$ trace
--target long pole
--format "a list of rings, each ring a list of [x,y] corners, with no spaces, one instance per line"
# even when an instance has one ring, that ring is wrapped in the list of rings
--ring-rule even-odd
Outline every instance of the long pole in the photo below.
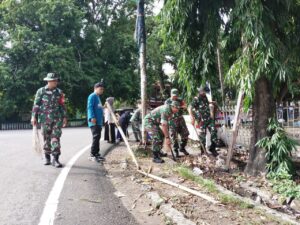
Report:
[[[221,89],[222,95],[221,93],[222,99],[223,107],[225,107],[225,102],[224,91],[224,87],[223,76],[221,62],[219,48],[217,48],[217,57],[218,67],[219,77]]]
[[[236,143],[236,141],[238,134],[239,127],[240,121],[240,114],[242,106],[242,102],[244,94],[244,93],[241,89],[239,92],[236,108],[235,111],[235,115],[234,120],[232,134],[232,138],[227,154],[226,164],[226,168],[228,171],[230,167],[230,163],[233,155],[233,149]]]
[[[208,201],[214,204],[220,203],[212,197],[209,196],[203,193],[200,193],[200,192],[189,188],[171,181],[154,175],[149,173],[144,172],[144,171],[139,170],[136,172],[138,172],[144,175],[159,181],[167,184],[178,188],[192,194]]]
[[[140,70],[141,86],[141,90],[142,118],[144,118],[146,114],[147,110],[147,91],[146,93],[147,88],[146,63],[146,36],[145,27],[144,6],[144,0],[138,0],[137,3],[137,14],[136,33],[137,37],[136,38],[138,43],[139,49],[139,64]],[[147,137],[144,126],[144,120],[142,120],[142,138],[144,143],[146,143],[146,139]]]
[[[134,154],[132,149],[131,148],[127,138],[119,124],[117,119],[113,111],[112,110],[111,106],[108,102],[107,107],[110,113],[111,114],[114,121],[124,141],[131,156],[133,161],[135,164],[137,169],[138,169],[139,171],[140,167]]]

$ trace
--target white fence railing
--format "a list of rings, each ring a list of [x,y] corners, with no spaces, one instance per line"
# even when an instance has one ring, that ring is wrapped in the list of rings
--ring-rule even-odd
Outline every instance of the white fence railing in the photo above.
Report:
[[[30,122],[25,122],[21,121],[23,122],[8,122],[0,123],[0,130],[19,130],[28,129],[32,129],[32,126]],[[68,121],[67,127],[78,127],[85,126],[87,122],[86,119],[73,119]]]
[[[300,101],[295,102],[286,102],[276,107],[276,112],[277,118],[279,122],[285,129],[289,136],[296,140],[300,141]],[[220,108],[220,112],[217,113],[216,118],[216,123],[218,127],[218,137],[222,139],[228,146],[232,138],[232,127],[235,114],[235,105],[230,105],[225,107]],[[241,118],[240,123],[237,140],[237,145],[241,145],[248,148],[250,144],[252,125],[252,111],[251,109],[247,112],[242,112],[240,118]],[[194,131],[192,130],[192,134],[194,135]]]

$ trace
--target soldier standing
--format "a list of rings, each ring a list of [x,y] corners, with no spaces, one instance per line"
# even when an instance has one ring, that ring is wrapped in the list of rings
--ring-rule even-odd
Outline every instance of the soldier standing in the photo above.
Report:
[[[169,131],[172,145],[172,149],[173,149],[177,158],[179,157],[179,151],[183,153],[185,155],[189,155],[185,148],[187,144],[189,133],[187,126],[183,117],[183,109],[186,108],[186,104],[182,98],[178,97],[178,90],[176,89],[172,89],[171,92],[171,97],[166,100],[165,104],[169,105],[173,101],[177,101],[180,105],[181,107],[178,112],[173,114],[171,119],[169,121]],[[178,144],[178,133],[180,135],[181,141],[180,139],[180,144]]]
[[[62,91],[57,88],[59,78],[56,73],[48,73],[44,80],[47,81],[47,85],[39,89],[36,94],[32,111],[32,115],[31,122],[34,127],[40,122],[44,141],[44,145],[45,161],[44,165],[51,165],[51,153],[53,157],[52,165],[58,167],[62,167],[62,165],[59,161],[59,157],[61,153],[60,148],[60,138],[62,133],[61,128],[66,126],[67,122],[66,114],[66,110],[64,100],[64,95]]]
[[[206,96],[206,95],[205,91],[203,87],[199,87],[201,88],[198,88],[199,93],[198,96],[194,97],[194,98],[189,108],[189,114],[190,114],[192,126],[195,122],[195,119],[200,126],[201,130],[199,136],[200,141],[202,142],[203,146],[205,146],[206,140],[206,130],[208,129],[211,134],[211,145],[209,149],[212,154],[216,157],[218,154],[216,150],[217,132],[215,126],[215,122],[210,113],[209,102]]]
[[[161,151],[163,143],[163,137],[165,137],[167,146],[168,145],[169,147],[171,143],[170,140],[168,129],[168,120],[171,118],[172,114],[178,112],[178,111],[180,107],[179,103],[176,101],[172,101],[170,105],[163,105],[156,108],[146,115],[144,119],[145,123],[145,129],[149,134],[152,139],[152,140],[153,162],[158,163],[162,163],[165,161],[160,158],[165,155],[165,153],[161,153]],[[160,128],[160,124],[161,126],[163,128]]]
[[[137,108],[134,112],[134,113],[131,118],[130,121],[132,125],[132,129],[135,137],[136,142],[142,142],[142,135],[140,130],[141,118],[141,103],[140,99],[137,103]]]

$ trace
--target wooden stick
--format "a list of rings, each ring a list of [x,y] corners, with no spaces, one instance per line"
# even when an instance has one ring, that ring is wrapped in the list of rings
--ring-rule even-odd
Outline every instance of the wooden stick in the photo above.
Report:
[[[139,171],[140,167],[132,150],[128,142],[127,138],[119,124],[117,119],[109,103],[107,101],[107,107],[112,116],[115,123],[124,141],[131,156],[133,161]]]
[[[198,140],[200,144],[201,149],[202,147],[203,153],[207,153],[206,147],[205,147],[199,137],[198,131],[197,130],[195,126],[193,126],[194,129],[196,133]]]
[[[221,89],[222,102],[224,107],[225,107],[225,103],[224,90],[224,85],[223,74],[220,55],[219,49],[217,46],[217,57],[218,67],[219,77]]]
[[[119,124],[114,113],[113,114],[112,109],[109,103],[108,102],[107,106],[110,112],[123,139],[131,156],[132,156],[132,159],[135,164],[137,168],[137,172],[138,172],[146,176],[159,181],[170,185],[178,188],[185,191],[190,193],[194,195],[202,198],[214,204],[219,203],[218,201],[217,201],[213,198],[209,196],[204,194],[197,191],[184,186],[165,179],[154,175],[149,173],[147,173],[143,170],[141,168],[138,163],[134,154],[128,142],[127,138],[119,125]],[[150,168],[149,171],[151,171]]]
[[[216,52],[217,52],[217,56],[218,68],[220,84],[221,88],[222,98],[222,103],[225,110],[226,103],[225,105],[224,87],[223,71],[222,70],[221,60],[219,48],[218,46]],[[224,122],[225,127],[226,127],[227,117],[227,112],[224,110],[223,114]]]
[[[242,101],[244,94],[244,92],[242,91],[240,91],[238,97],[237,105],[236,105],[234,121],[233,128],[232,140],[229,147],[227,154],[226,167],[228,170],[230,167],[230,163],[232,158],[234,145],[235,145],[238,133],[238,131],[240,120],[240,113],[242,105]]]
[[[195,126],[194,124],[193,127],[195,131],[197,138],[200,144],[201,149],[202,147],[203,153],[207,153],[205,146],[204,146],[199,137],[198,131],[197,130]]]
[[[149,173],[145,173],[144,171],[138,170],[138,172],[144,175],[159,181],[167,184],[178,188],[185,191],[202,198],[214,204],[219,203],[218,201],[217,201],[213,198],[205,194],[199,192],[195,190],[193,190],[184,186],[173,182],[168,180],[154,175]]]
[[[175,157],[171,146],[166,144],[166,140],[165,142],[166,139],[164,139],[164,145],[163,143],[164,149],[167,149],[165,150],[170,151],[172,156],[173,161],[177,162],[175,161],[177,161]]]

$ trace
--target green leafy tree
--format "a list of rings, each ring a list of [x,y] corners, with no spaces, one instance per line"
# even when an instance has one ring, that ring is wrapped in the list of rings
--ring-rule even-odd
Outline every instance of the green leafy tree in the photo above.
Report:
[[[122,101],[133,101],[139,97],[139,75],[134,72],[137,67],[137,48],[133,38],[136,5],[135,1],[117,0],[113,1],[107,0],[103,1],[95,0],[82,1],[78,0],[25,1],[5,0],[0,2],[0,86],[1,120],[15,119],[24,113],[29,114],[36,89],[44,85],[43,77],[50,71],[58,72],[61,78],[60,86],[66,94],[67,99],[68,113],[71,118],[78,112],[85,113],[87,96],[93,89],[93,84],[103,79],[106,85],[105,97],[111,95]],[[147,13],[151,8],[151,0],[147,5]]]
[[[161,97],[166,98],[171,94],[169,93],[167,88],[166,90],[166,85],[170,85],[171,81],[169,77],[164,73],[163,66],[166,62],[176,68],[176,63],[177,63],[175,59],[176,55],[175,51],[173,48],[174,46],[169,43],[168,46],[162,46],[163,42],[161,37],[160,32],[161,27],[159,17],[155,16],[148,16],[146,25],[148,30],[147,49],[148,49],[147,54],[147,74],[149,83],[152,84],[158,84],[160,89],[160,93]],[[151,95],[150,85],[148,87],[148,91]]]
[[[16,117],[23,113],[28,113],[32,105],[32,102],[36,89],[44,84],[42,80],[49,71],[55,71],[59,73],[63,81],[62,87],[69,96],[72,96],[73,87],[70,85],[81,73],[76,58],[74,47],[72,42],[79,36],[82,25],[81,23],[83,16],[82,11],[74,5],[72,1],[67,0],[59,1],[31,1],[27,0],[21,1],[6,0],[1,2],[0,6],[1,22],[0,30],[5,34],[1,41],[1,66],[5,68],[5,73],[0,73],[3,90],[1,100],[5,109],[10,110],[10,114],[5,117]]]
[[[299,39],[300,35],[299,18],[299,1],[263,1],[259,0],[223,1],[211,1],[167,0],[163,12],[164,33],[165,41],[171,38],[182,52],[178,64],[180,80],[186,87],[189,97],[195,93],[196,84],[208,80],[213,80],[216,75],[216,49],[222,41],[226,43],[225,47],[221,50],[226,51],[228,70],[226,71],[228,83],[245,91],[246,95],[245,103],[249,108],[252,104],[253,112],[253,129],[251,143],[250,155],[245,172],[255,175],[266,170],[266,151],[255,144],[267,135],[268,120],[274,116],[275,110],[275,101],[284,86],[292,86],[298,81],[299,63]]]

